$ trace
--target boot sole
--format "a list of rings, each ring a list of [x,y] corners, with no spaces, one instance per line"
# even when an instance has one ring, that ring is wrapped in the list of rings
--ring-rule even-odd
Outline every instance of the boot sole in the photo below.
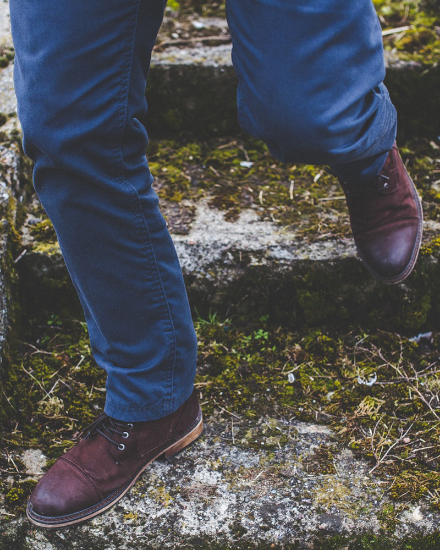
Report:
[[[96,505],[84,510],[68,516],[56,517],[48,517],[46,522],[42,516],[36,515],[32,510],[29,502],[27,507],[26,514],[30,522],[39,527],[51,529],[65,527],[81,523],[99,515],[111,508],[120,500],[121,500],[151,463],[163,455],[168,460],[196,441],[201,435],[203,431],[203,421],[202,412],[200,408],[195,424],[185,435],[162,450],[147,463],[143,466],[128,485],[112,494]]]
[[[417,261],[421,245],[423,230],[423,212],[421,200],[412,179],[405,168],[405,172],[411,183],[413,194],[417,204],[417,208],[419,216],[419,222],[417,238],[413,251],[411,259],[405,270],[396,276],[391,278],[387,278],[382,276],[377,273],[370,267],[358,248],[357,249],[358,254],[367,269],[375,279],[386,284],[396,284],[405,280],[412,272]]]

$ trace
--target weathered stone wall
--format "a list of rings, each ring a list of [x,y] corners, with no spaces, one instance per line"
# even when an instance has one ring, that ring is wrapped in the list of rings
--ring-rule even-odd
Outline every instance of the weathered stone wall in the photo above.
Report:
[[[0,5],[0,45],[2,64],[0,71],[0,215],[1,219],[0,234],[0,359],[1,363],[7,354],[8,341],[12,337],[11,326],[18,307],[16,289],[15,261],[19,253],[19,237],[17,233],[17,229],[23,219],[22,206],[25,194],[29,191],[29,186],[25,179],[24,174],[26,163],[23,159],[20,143],[21,139],[19,125],[16,116],[16,102],[12,78],[13,68],[12,64],[13,54],[12,42],[9,29],[8,4],[3,2]],[[0,364],[0,376],[2,371]]]

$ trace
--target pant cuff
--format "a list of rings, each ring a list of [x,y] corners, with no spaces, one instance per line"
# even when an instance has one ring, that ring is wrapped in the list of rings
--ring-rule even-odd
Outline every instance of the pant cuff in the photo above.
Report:
[[[194,388],[193,383],[189,388],[187,387],[183,388],[178,394],[173,396],[172,400],[165,399],[157,404],[145,408],[135,407],[132,408],[120,407],[110,401],[107,395],[107,397],[104,412],[109,416],[117,420],[125,422],[141,422],[163,418],[173,413],[189,398],[193,391]]]
[[[387,158],[389,151],[388,151],[377,156],[371,157],[350,163],[333,166],[330,167],[332,172],[342,180],[350,184],[361,184],[370,180],[379,174],[383,167]]]

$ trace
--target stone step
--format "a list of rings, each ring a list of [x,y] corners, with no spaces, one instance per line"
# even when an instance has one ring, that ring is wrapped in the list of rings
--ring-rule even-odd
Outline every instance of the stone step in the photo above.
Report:
[[[401,285],[383,285],[374,281],[358,259],[350,232],[347,209],[343,195],[335,179],[318,167],[305,166],[293,167],[275,163],[267,151],[256,141],[231,138],[208,143],[195,142],[179,145],[173,142],[153,142],[149,151],[150,166],[157,177],[154,186],[162,200],[162,208],[168,222],[183,270],[191,303],[201,315],[207,316],[210,310],[226,315],[253,316],[269,315],[273,321],[293,328],[334,325],[342,327],[359,322],[365,327],[385,326],[394,330],[420,331],[426,326],[438,325],[440,317],[439,268],[440,241],[439,188],[440,146],[425,141],[415,150],[403,149],[423,199],[425,214],[424,245],[414,274]],[[26,252],[18,264],[28,294],[27,301],[30,305],[36,296],[43,295],[46,304],[51,300],[60,305],[74,294],[53,231],[38,203],[31,210],[23,229],[23,244]],[[45,305],[37,301],[36,310]]]
[[[180,5],[168,7],[153,55],[151,72],[147,92],[150,108],[146,124],[153,136],[173,135],[177,132],[204,137],[215,135],[230,135],[238,131],[235,102],[236,79],[232,69],[230,53],[231,47],[229,33],[225,18],[224,3],[184,2]],[[422,132],[435,138],[440,132],[440,105],[437,99],[440,82],[440,67],[438,63],[439,39],[430,29],[438,23],[436,8],[433,3],[425,2],[414,8],[393,3],[385,5],[381,2],[374,2],[383,28],[383,34],[387,72],[386,82],[399,113],[399,137]]]
[[[283,327],[268,326],[265,320],[248,330],[213,317],[195,322],[200,344],[196,384],[205,417],[205,432],[200,439],[170,462],[156,461],[114,508],[87,524],[53,532],[33,528],[23,517],[27,497],[51,459],[59,457],[86,424],[103,409],[106,376],[93,362],[86,333],[69,311],[63,318],[55,307],[50,314],[30,318],[30,334],[12,366],[13,383],[6,386],[0,402],[11,415],[1,431],[5,439],[0,474],[0,550],[38,550],[162,548],[199,548],[355,550],[435,550],[439,543],[439,479],[438,468],[440,423],[436,409],[438,405],[440,331],[408,339],[384,330],[367,333],[361,328],[348,334],[315,331],[290,333]]]
[[[429,509],[429,501],[420,503],[400,502],[398,507],[385,494],[383,481],[370,473],[371,467],[348,450],[340,447],[332,430],[321,425],[263,417],[256,423],[243,422],[235,415],[221,421],[209,421],[201,438],[192,446],[170,461],[159,460],[152,464],[128,494],[111,510],[83,525],[52,532],[34,528],[24,519],[9,519],[0,526],[0,550],[99,550],[130,550],[136,547],[144,549],[209,548],[327,550],[403,550],[408,548],[434,550],[440,542],[438,528],[440,513]],[[44,457],[37,450],[25,452],[23,461],[33,472],[44,464]]]
[[[236,103],[236,79],[231,60],[231,47],[226,21],[218,17],[202,17],[193,13],[175,21],[172,16],[166,17],[156,48],[153,52],[147,92],[149,107],[146,124],[151,135],[155,137],[173,136],[180,134],[202,139],[222,135],[232,135],[241,132],[237,122]],[[384,51],[387,70],[386,83],[399,113],[399,137],[403,138],[413,134],[434,137],[440,135],[440,103],[437,98],[440,85],[440,64],[431,62],[424,64],[418,55],[399,54],[394,51]],[[8,18],[8,2],[2,2],[0,18],[0,45],[5,42],[10,48],[11,42]]]

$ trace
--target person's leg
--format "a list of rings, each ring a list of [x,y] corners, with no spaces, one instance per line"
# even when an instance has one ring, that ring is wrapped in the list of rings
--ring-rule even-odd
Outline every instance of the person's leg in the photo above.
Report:
[[[285,162],[328,165],[343,183],[368,188],[369,200],[348,200],[355,241],[367,267],[375,277],[384,282],[399,282],[408,276],[414,266],[420,246],[422,219],[417,193],[398,156],[386,163],[396,137],[396,112],[383,81],[385,74],[381,28],[371,0],[295,0],[227,0],[227,15],[233,43],[232,59],[239,82],[237,98],[240,124],[244,130],[265,142],[275,158]]]
[[[67,266],[84,308],[94,357],[107,373],[107,397],[104,414],[86,430],[85,436],[55,463],[37,484],[28,502],[27,515],[32,522],[42,527],[57,527],[79,523],[104,511],[121,498],[151,461],[163,454],[170,457],[196,439],[202,431],[202,414],[193,385],[195,372],[197,344],[179,262],[164,220],[159,211],[145,154],[147,134],[139,120],[146,112],[145,87],[151,52],[163,15],[165,0],[79,0],[69,3],[52,0],[11,0],[11,22],[16,53],[14,73],[19,117],[23,127],[25,153],[35,161],[34,184],[43,205],[54,225]]]
[[[54,225],[67,266],[84,308],[94,355],[98,364],[108,371],[106,413],[119,420],[140,421],[158,419],[174,412],[192,393],[196,361],[196,339],[180,267],[165,221],[160,213],[145,155],[148,135],[139,120],[146,112],[145,87],[151,52],[163,15],[165,0],[78,0],[68,4],[54,0],[10,0],[11,22],[16,55],[14,72],[19,116],[23,128],[25,153],[35,161],[34,184],[43,205]]]
[[[315,2],[282,0],[227,0],[227,15],[233,42],[233,64],[239,80],[238,95],[239,120],[244,129],[267,144],[274,156],[284,162],[297,162],[338,166],[384,155],[392,148],[396,131],[396,114],[382,81],[385,73],[380,25],[371,0],[319,0]],[[379,159],[378,168],[370,169],[370,175],[375,175],[381,168]]]

